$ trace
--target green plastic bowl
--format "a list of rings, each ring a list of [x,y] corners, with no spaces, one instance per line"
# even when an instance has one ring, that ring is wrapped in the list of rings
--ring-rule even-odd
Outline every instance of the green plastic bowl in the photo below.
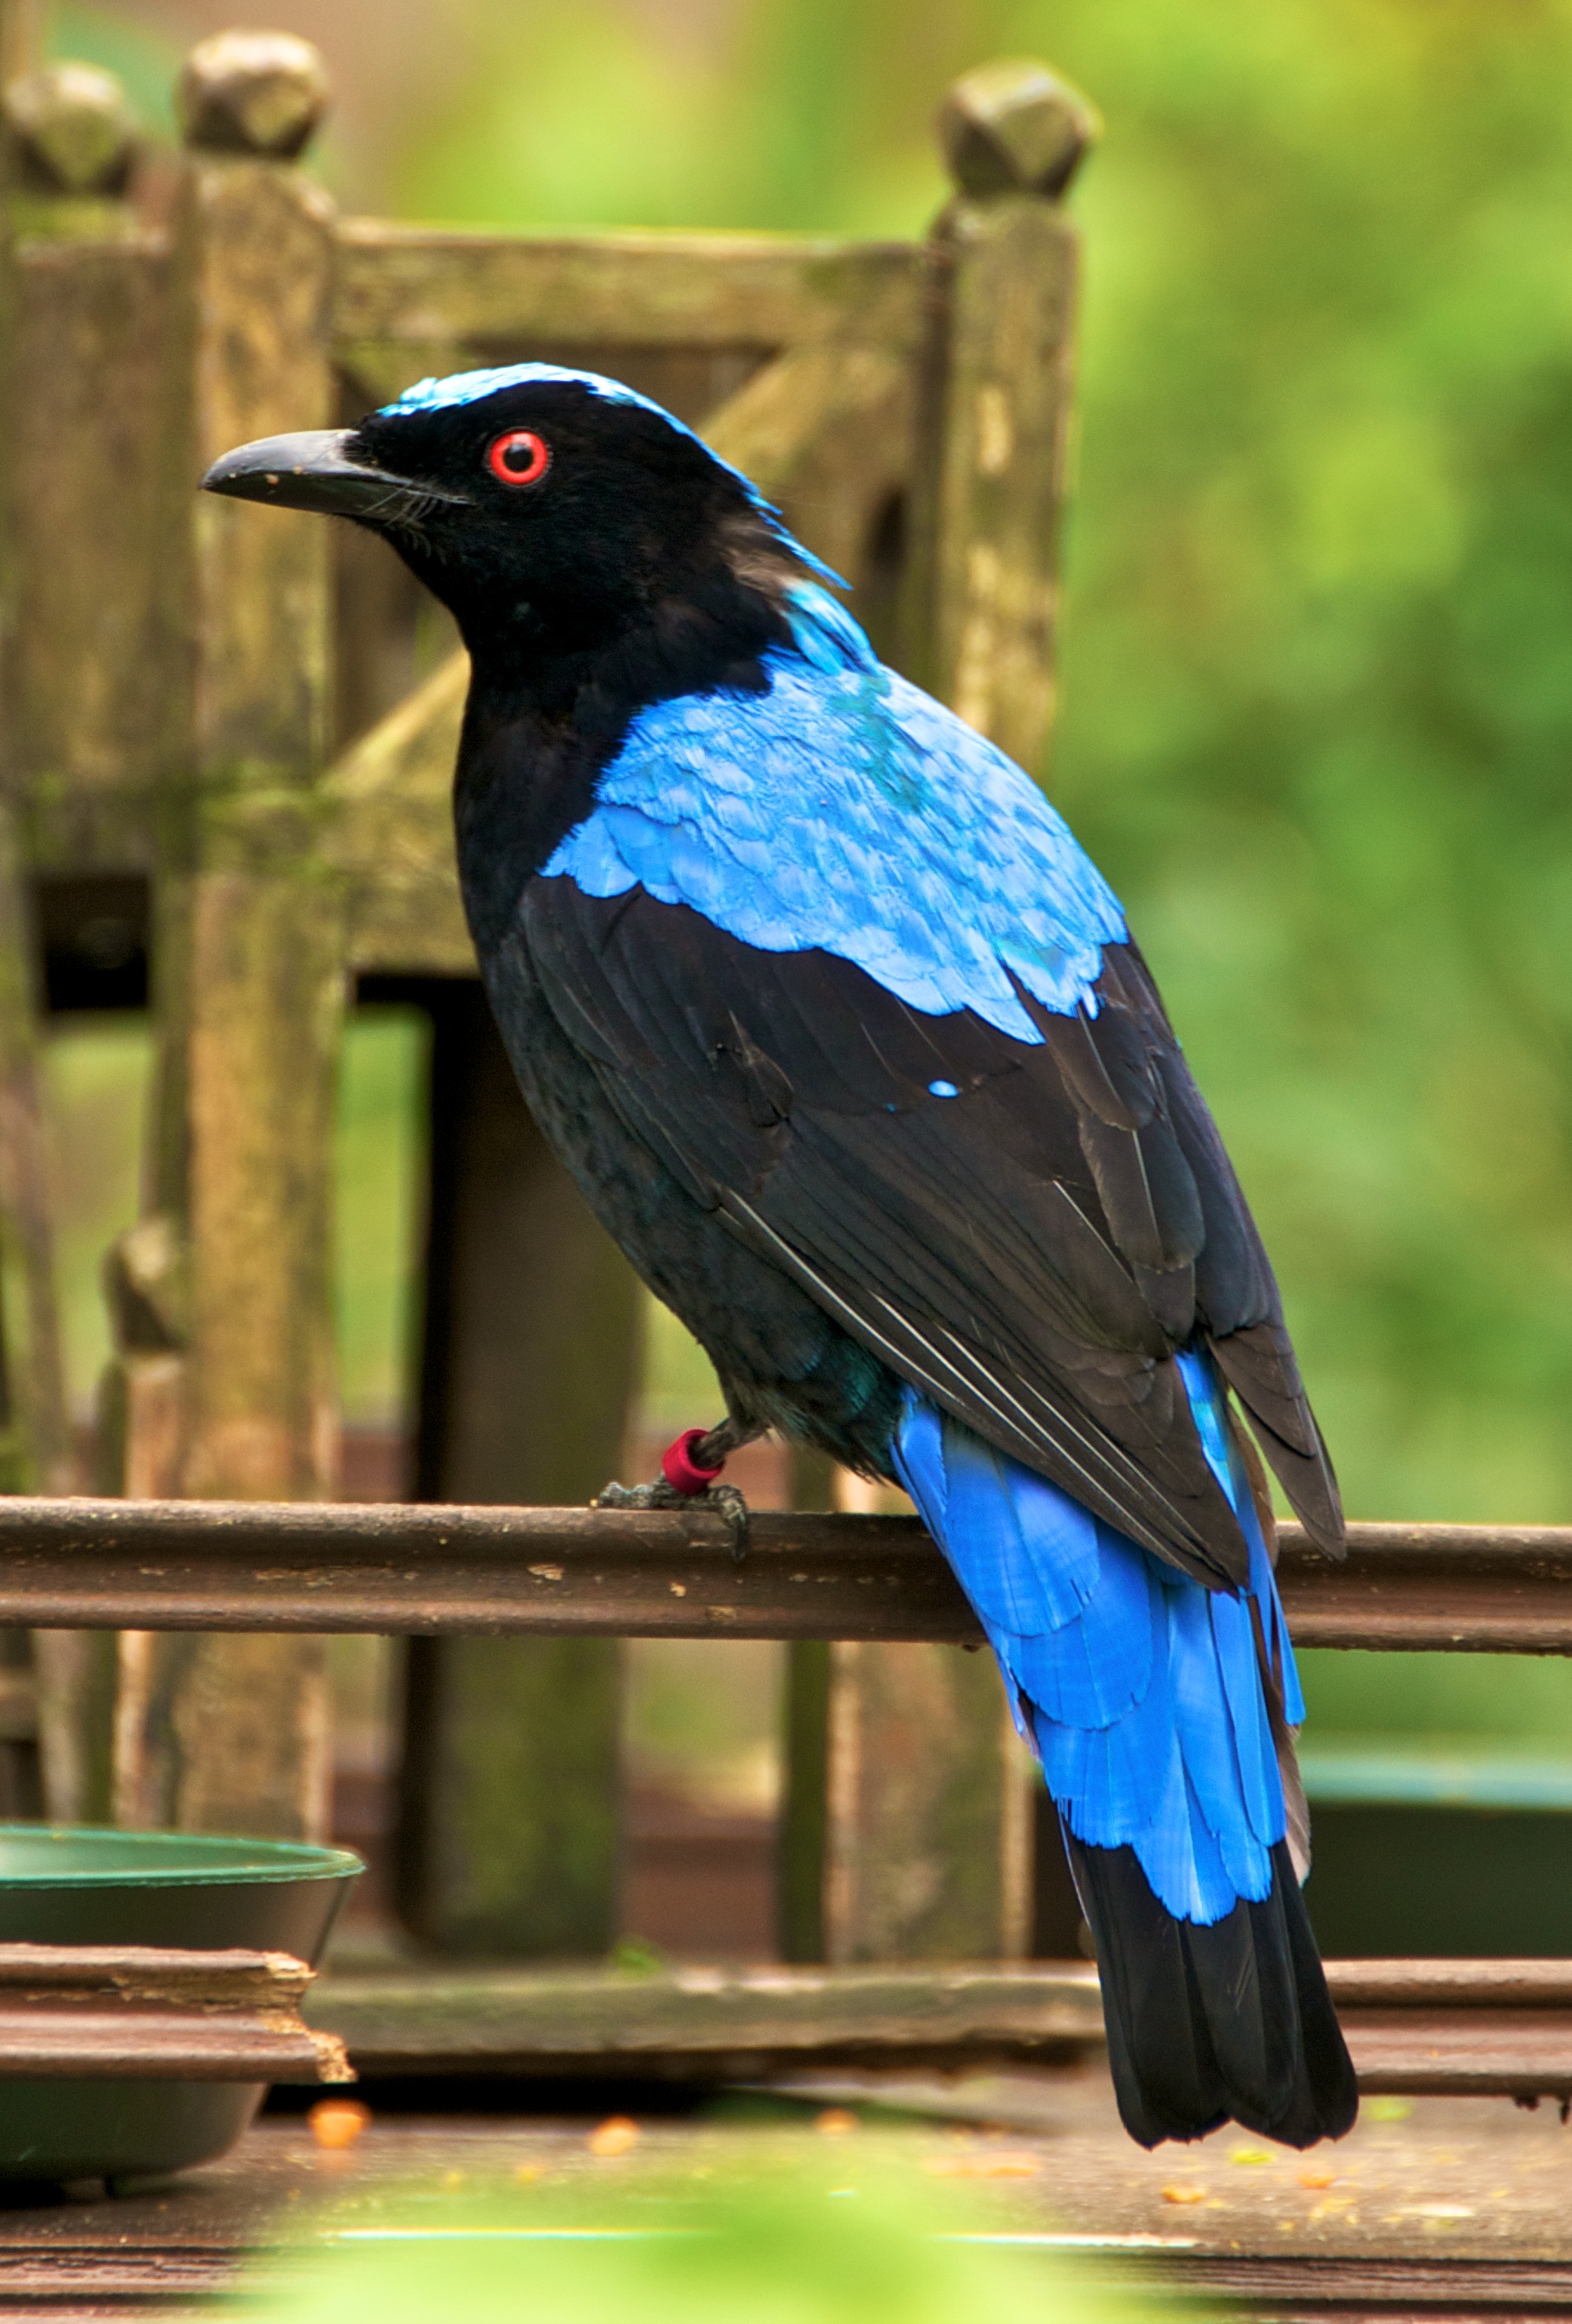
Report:
[[[348,1850],[284,1842],[189,1834],[0,1823],[0,1941],[284,1950],[315,1965],[362,1861]],[[250,2123],[265,2092],[266,2084],[0,2080],[0,2181],[124,2180],[166,2173],[214,2159],[227,2151]]]

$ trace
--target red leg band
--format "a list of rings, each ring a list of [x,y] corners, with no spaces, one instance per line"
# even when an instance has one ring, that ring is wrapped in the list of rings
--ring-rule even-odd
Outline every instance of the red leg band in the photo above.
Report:
[[[668,1483],[677,1491],[692,1497],[702,1494],[725,1466],[724,1461],[709,1468],[700,1466],[694,1458],[694,1449],[708,1432],[698,1428],[690,1428],[681,1434],[661,1456],[661,1471]]]

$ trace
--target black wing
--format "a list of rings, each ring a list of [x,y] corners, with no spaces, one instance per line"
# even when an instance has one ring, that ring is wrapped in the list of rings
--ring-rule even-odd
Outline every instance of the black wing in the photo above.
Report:
[[[1133,1538],[1209,1582],[1243,1580],[1245,1545],[1204,1455],[1173,1354],[1201,1330],[1313,1538],[1335,1549],[1343,1536],[1336,1485],[1298,1374],[1270,1267],[1238,1185],[1139,954],[1128,945],[1106,950],[1095,1016],[1057,1017],[1021,993],[1044,1040],[1023,1045],[965,1010],[938,1019],[911,1010],[858,967],[824,951],[766,954],[641,890],[597,900],[559,876],[530,883],[521,929],[551,1010],[630,1130],[663,1159],[682,1185],[907,1379],[997,1446],[1046,1475]]]

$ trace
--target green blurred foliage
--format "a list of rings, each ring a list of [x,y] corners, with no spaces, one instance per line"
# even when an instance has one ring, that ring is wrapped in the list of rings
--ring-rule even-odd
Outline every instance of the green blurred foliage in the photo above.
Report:
[[[348,1019],[340,1056],[336,1148],[336,1286],[339,1391],[344,1418],[352,1425],[400,1425],[407,1416],[414,1362],[414,1292],[425,1157],[422,1130],[430,1036],[429,1020],[421,1011],[379,1006],[358,1008]]]
[[[86,1421],[93,1409],[98,1381],[111,1351],[108,1317],[102,1289],[103,1261],[111,1241],[136,1221],[145,1101],[153,1065],[153,1044],[145,1019],[129,1014],[60,1019],[43,1050],[42,1081],[51,1196],[56,1224],[56,1277],[67,1392],[75,1416]]]
[[[713,2163],[696,2172],[626,2172],[601,2164],[578,2183],[434,2201],[424,2187],[384,2190],[381,2207],[399,2221],[384,2243],[375,2227],[347,2227],[362,2238],[289,2266],[296,2286],[281,2295],[277,2255],[271,2255],[265,2283],[244,2301],[261,2324],[337,2324],[375,2315],[384,2324],[463,2316],[467,2324],[949,2324],[965,2316],[1017,2324],[1051,2316],[1057,2324],[1135,2324],[1151,2313],[1144,2301],[1103,2285],[1087,2266],[1052,2251],[1026,2254],[947,2237],[942,2229],[974,2231],[987,2213],[911,2176],[911,2156],[893,2139],[831,2168],[803,2160],[800,2139],[758,2135],[733,2125]]]
[[[47,46],[51,57],[92,62],[120,76],[140,128],[167,141],[175,135],[172,94],[183,51],[162,21],[147,21],[139,12],[93,4],[93,0],[57,0],[48,14]]]
[[[412,1329],[413,1259],[424,1160],[420,1129],[428,1036],[426,1019],[413,1011],[372,1007],[356,1011],[347,1026],[340,1058],[336,1152],[337,1309],[340,1394],[345,1417],[354,1425],[397,1425],[407,1406]],[[144,1110],[153,1060],[148,1020],[129,1015],[60,1019],[44,1052],[44,1092],[57,1241],[56,1258],[68,1393],[78,1418],[88,1419],[111,1343],[101,1282],[103,1257],[114,1237],[135,1221]]]

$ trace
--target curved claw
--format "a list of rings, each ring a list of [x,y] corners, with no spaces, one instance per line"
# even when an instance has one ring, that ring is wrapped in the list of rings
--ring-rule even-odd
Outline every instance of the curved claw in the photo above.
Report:
[[[718,1509],[728,1529],[734,1560],[740,1564],[745,1557],[749,1545],[750,1510],[743,1492],[737,1488],[723,1484],[713,1484],[698,1500]]]
[[[749,1547],[749,1508],[744,1495],[736,1487],[717,1484],[696,1495],[676,1489],[663,1476],[632,1488],[615,1481],[607,1484],[591,1503],[591,1507],[625,1509],[673,1508],[689,1509],[708,1508],[720,1515],[727,1528],[734,1560],[741,1563]]]

